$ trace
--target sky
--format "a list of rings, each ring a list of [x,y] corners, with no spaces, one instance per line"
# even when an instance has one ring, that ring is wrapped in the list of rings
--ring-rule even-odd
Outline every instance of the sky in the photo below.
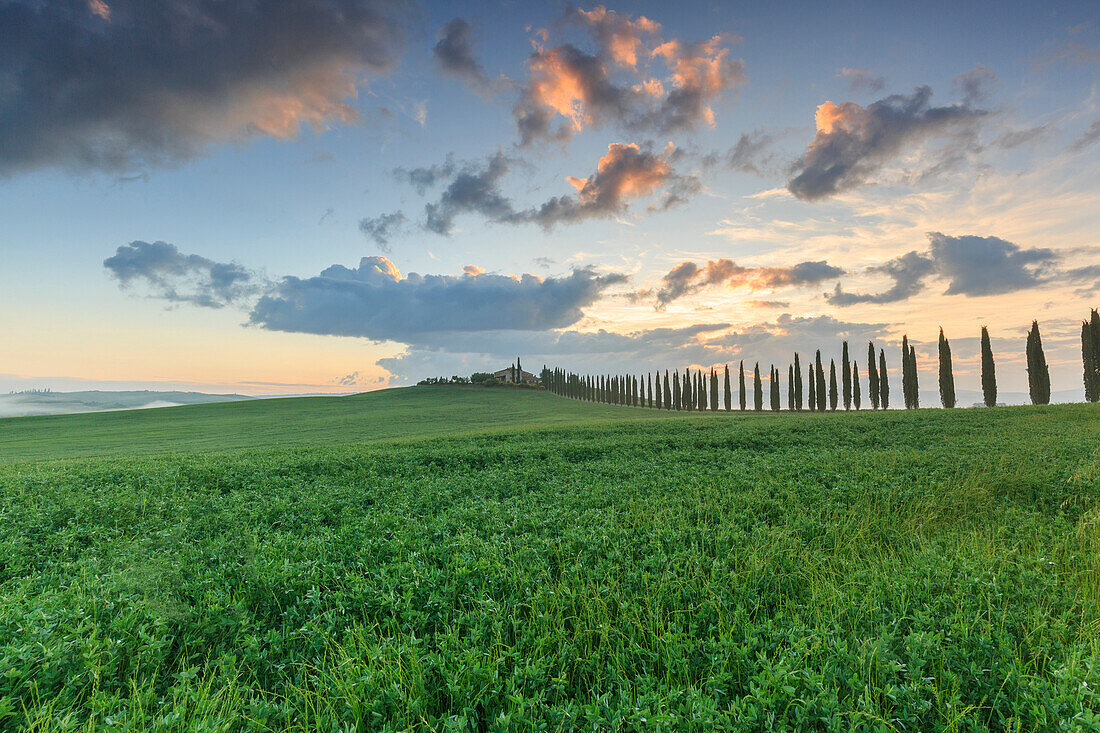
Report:
[[[1056,393],[1081,390],[1080,323],[1100,301],[1100,8],[1089,2],[862,3],[417,3],[398,0],[164,0],[0,0],[0,307],[6,327],[0,389],[187,389],[260,395],[361,391],[505,367],[518,356],[529,371],[548,365],[581,372],[618,373],[758,362],[785,368],[796,352],[837,358],[844,339],[863,364],[870,339],[895,367],[903,334],[916,346],[923,389],[933,389],[938,329],[951,340],[958,389],[978,389],[978,331],[989,326],[1002,390],[1026,390],[1025,333],[1038,320]]]

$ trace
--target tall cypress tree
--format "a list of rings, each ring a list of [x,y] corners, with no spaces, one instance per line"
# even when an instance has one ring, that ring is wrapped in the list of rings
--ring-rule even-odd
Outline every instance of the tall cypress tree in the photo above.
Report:
[[[1041,337],[1037,321],[1034,321],[1027,337],[1027,368],[1029,384],[1029,392],[1033,404],[1040,405],[1050,404],[1050,391],[1049,372],[1042,346]]]
[[[852,385],[851,362],[849,352],[848,342],[844,341],[842,345],[842,394],[844,409],[849,411],[852,401]]]
[[[939,334],[939,388],[943,407],[949,409],[955,407],[956,402],[951,351],[949,343],[941,326]]]
[[[682,388],[683,392],[681,398],[681,402],[682,406],[685,411],[692,411],[694,408],[694,397],[692,393],[692,380],[690,368],[685,369],[685,375],[682,384]]]
[[[732,411],[732,398],[730,377],[728,365],[727,363],[724,368],[724,407],[727,412]]]
[[[710,409],[716,412],[719,408],[718,385],[718,377],[716,372],[712,366],[710,381]]]
[[[704,411],[707,409],[708,399],[706,388],[706,382],[702,370],[698,370],[696,380],[697,387],[696,391],[697,397],[697,406],[700,411]]]
[[[1083,369],[1083,377],[1085,397],[1086,402],[1097,402],[1097,374],[1095,362],[1095,352],[1093,346],[1093,337],[1091,325],[1088,321],[1082,321],[1081,331]]]
[[[1094,403],[1100,401],[1100,313],[1094,308],[1090,314],[1090,320],[1082,322],[1082,350],[1085,396],[1086,401]]]
[[[915,347],[910,346],[909,355],[910,370],[911,400],[913,409],[919,409],[919,390],[917,364],[915,351]]]
[[[746,388],[743,359],[741,360],[739,370],[739,406],[741,411],[745,411],[747,398],[746,392]]]
[[[836,411],[838,404],[838,390],[836,370],[834,360],[830,360],[829,404],[829,406],[831,411]]]
[[[868,341],[868,348],[867,364],[868,374],[868,393],[873,411],[879,409],[879,379],[874,346],[872,341]]]
[[[675,411],[680,411],[682,407],[681,403],[682,399],[682,394],[680,386],[680,381],[678,371],[673,371],[673,403]]]
[[[880,395],[879,398],[880,408],[884,410],[888,409],[889,403],[889,383],[887,365],[884,350],[880,348],[879,353],[879,364],[878,371],[879,391]]]
[[[777,412],[781,410],[781,393],[779,371],[773,364],[771,367],[771,382],[770,386],[771,410]]]
[[[853,401],[854,409],[859,412],[861,405],[861,399],[858,369],[858,363],[854,360],[851,367],[852,371]]]
[[[817,402],[816,407],[817,411],[822,412],[826,411],[826,407],[827,397],[825,375],[822,364],[820,350],[817,350],[815,359],[816,369],[816,394]]]
[[[753,381],[754,393],[754,410],[758,412],[762,410],[763,402],[763,395],[761,379],[759,366],[759,362],[757,362],[754,369],[754,377]]]
[[[665,370],[663,382],[663,389],[662,406],[667,411],[672,409],[672,390],[671,392],[669,373],[667,369]]]
[[[981,380],[984,404],[988,407],[994,407],[997,403],[997,389],[994,359],[987,327],[982,325],[981,330]]]
[[[808,383],[809,387],[808,392],[808,411],[813,412],[817,411],[816,388],[816,371],[812,362],[808,368]]]
[[[795,412],[795,399],[794,392],[795,370],[793,365],[789,365],[788,372],[788,388],[787,392],[788,398],[788,411]]]
[[[901,347],[902,371],[902,388],[904,405],[906,409],[912,409],[910,377],[909,345],[907,335],[903,335],[903,339]]]
[[[796,352],[794,356],[794,362],[793,366],[794,376],[794,387],[795,409],[800,412],[803,408],[803,387],[802,374],[799,354]]]

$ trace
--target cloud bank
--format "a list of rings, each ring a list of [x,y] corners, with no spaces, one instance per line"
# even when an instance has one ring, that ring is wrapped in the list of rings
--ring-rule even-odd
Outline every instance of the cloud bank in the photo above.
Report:
[[[303,124],[317,128],[358,118],[348,100],[355,96],[359,77],[388,71],[403,50],[403,27],[409,7],[401,0],[335,0],[240,2],[213,0],[173,0],[167,3],[138,0],[13,0],[0,5],[0,175],[47,166],[115,172],[180,161],[202,154],[213,143],[258,137],[293,138]]]
[[[930,246],[926,252],[912,251],[885,263],[868,268],[868,272],[887,275],[894,280],[894,285],[886,291],[870,294],[845,292],[838,282],[835,292],[827,296],[831,304],[844,307],[862,303],[881,304],[903,301],[925,290],[927,278],[938,276],[949,282],[944,295],[987,296],[1015,292],[1041,284],[1057,259],[1054,251],[1044,248],[1024,249],[1013,243],[993,236],[984,237],[972,235],[950,236],[931,231],[928,235]]]
[[[478,273],[468,270],[463,276],[409,274],[405,277],[389,259],[365,256],[355,269],[334,264],[313,278],[286,277],[257,302],[250,315],[249,323],[270,330],[359,337],[408,343],[417,341],[422,334],[453,331],[542,330],[566,327],[581,319],[585,307],[594,302],[606,289],[625,280],[621,274],[599,275],[588,269],[574,270],[570,276],[544,279],[528,274],[518,277]]]

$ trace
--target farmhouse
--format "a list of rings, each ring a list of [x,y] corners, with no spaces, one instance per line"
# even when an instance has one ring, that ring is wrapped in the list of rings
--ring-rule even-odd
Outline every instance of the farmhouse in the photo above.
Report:
[[[519,369],[519,379],[515,378],[516,371],[514,366],[510,366],[493,373],[493,378],[499,382],[508,383],[522,383],[536,385],[539,383],[538,377],[532,373]]]

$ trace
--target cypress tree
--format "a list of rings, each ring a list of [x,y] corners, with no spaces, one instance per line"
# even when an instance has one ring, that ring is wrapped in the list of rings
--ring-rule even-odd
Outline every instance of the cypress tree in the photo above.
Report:
[[[880,402],[880,408],[884,410],[888,409],[889,403],[889,383],[887,365],[885,357],[884,350],[880,348],[879,355],[879,361],[878,376],[880,391],[879,404]]]
[[[1027,337],[1027,368],[1029,384],[1029,392],[1033,404],[1040,405],[1050,404],[1050,391],[1049,372],[1042,346],[1041,337],[1037,321],[1034,321]]]
[[[907,335],[903,335],[903,339],[901,347],[902,369],[902,384],[904,407],[912,410],[910,365],[909,356],[909,347]]]
[[[951,351],[949,343],[941,326],[939,334],[939,388],[943,407],[949,409],[955,407],[956,402]]]
[[[712,366],[710,381],[710,409],[715,412],[719,409],[718,386],[718,377],[716,372]]]
[[[666,411],[672,409],[672,395],[668,370],[666,369],[664,376],[663,387],[663,398],[662,402],[663,406]]]
[[[741,411],[746,411],[746,401],[747,399],[745,378],[743,360],[740,362],[739,373],[739,406]]]
[[[701,368],[696,375],[696,384],[697,406],[700,411],[706,411],[708,402],[708,396],[706,390],[706,381]]]
[[[793,412],[795,408],[794,389],[795,373],[793,365],[789,365],[788,372],[788,388],[787,392],[788,410]]]
[[[816,393],[817,403],[816,408],[818,412],[825,412],[827,397],[825,375],[822,364],[820,350],[817,350],[815,360],[817,373],[816,376]]]
[[[1087,402],[1094,403],[1100,401],[1100,313],[1094,308],[1090,315],[1090,320],[1082,322],[1082,352],[1084,375],[1085,398]]]
[[[777,412],[781,410],[781,395],[779,371],[774,365],[771,368],[771,383],[770,387],[771,407],[772,411]]]
[[[851,367],[852,371],[853,401],[854,409],[859,412],[861,405],[861,399],[858,369],[858,363],[854,360]]]
[[[816,372],[812,362],[808,368],[809,372],[808,377],[809,390],[808,391],[808,408],[810,412],[816,412]]]
[[[682,408],[686,411],[692,411],[694,408],[694,397],[692,393],[692,379],[690,369],[685,369],[685,375],[682,384],[682,388],[683,392],[681,398],[681,402]]]
[[[844,341],[842,347],[842,394],[844,409],[850,411],[852,400],[852,383],[851,362],[849,354],[848,342]]]
[[[917,366],[915,347],[910,346],[909,358],[910,368],[911,392],[911,398],[913,409],[919,409],[919,390]]]
[[[982,325],[981,332],[981,380],[984,404],[988,407],[996,407],[997,399],[997,389],[994,359],[987,327]]]
[[[728,412],[732,410],[732,398],[730,377],[728,365],[727,363],[724,368],[724,406],[726,411]]]
[[[830,372],[829,395],[829,406],[831,411],[836,411],[838,404],[838,391],[837,378],[834,360],[830,360]]]
[[[759,366],[759,362],[757,362],[754,369],[754,379],[753,383],[754,389],[754,411],[761,411],[763,406],[763,395],[761,379]]]
[[[803,410],[803,387],[802,374],[799,354],[796,352],[794,356],[793,373],[794,371],[794,398],[795,402],[794,407],[797,411]]]
[[[1100,312],[1094,308],[1091,312],[1089,325],[1093,350],[1094,378],[1094,393],[1096,396],[1093,401],[1100,401]]]
[[[873,411],[879,409],[879,377],[876,365],[875,351],[873,342],[869,341],[868,346],[868,391]]]
[[[673,376],[673,403],[675,411],[680,411],[682,407],[681,400],[682,402],[682,395],[678,371],[674,371]]]

